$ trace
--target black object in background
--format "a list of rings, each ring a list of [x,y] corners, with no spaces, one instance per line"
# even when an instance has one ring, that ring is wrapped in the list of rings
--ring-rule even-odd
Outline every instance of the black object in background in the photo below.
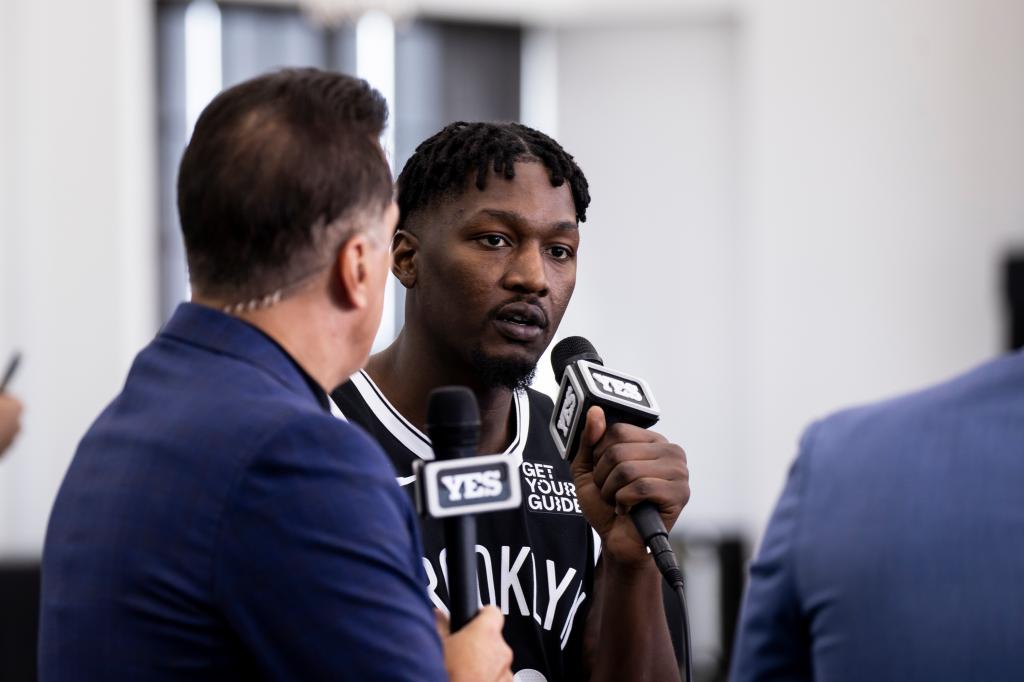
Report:
[[[1024,253],[1010,254],[1006,264],[1004,282],[1009,311],[1008,336],[1009,350],[1015,350],[1024,348]]]
[[[450,460],[476,456],[480,435],[479,409],[474,395],[467,387],[449,386],[433,390],[428,397],[427,416],[427,429],[436,460]],[[447,551],[448,583],[451,633],[461,629],[478,612],[476,556],[476,530],[475,517],[471,514],[447,517],[443,521],[445,545]]]
[[[37,679],[37,645],[41,576],[39,563],[23,563],[5,562],[0,565],[0,680],[7,682],[30,682]]]
[[[21,360],[21,352],[15,351],[12,355],[4,372],[0,381],[0,394],[5,391],[18,368]]]

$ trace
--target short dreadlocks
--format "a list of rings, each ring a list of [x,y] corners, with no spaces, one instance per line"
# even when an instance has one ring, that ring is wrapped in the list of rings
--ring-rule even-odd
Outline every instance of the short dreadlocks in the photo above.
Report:
[[[518,161],[539,161],[547,168],[553,188],[569,182],[578,222],[584,222],[590,199],[587,180],[573,158],[554,140],[541,132],[517,123],[469,123],[460,121],[451,124],[419,145],[398,178],[398,204],[400,211],[400,229],[408,216],[446,196],[463,191],[471,174],[475,172],[475,186],[481,191],[485,189],[489,169],[511,181],[515,177],[514,164]]]

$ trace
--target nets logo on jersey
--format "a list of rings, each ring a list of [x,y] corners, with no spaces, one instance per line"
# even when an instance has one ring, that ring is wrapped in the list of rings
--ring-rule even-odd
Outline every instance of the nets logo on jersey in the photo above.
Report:
[[[443,461],[418,462],[415,466],[418,484],[416,489],[417,505],[421,513],[437,518],[494,511],[518,507],[521,501],[520,482],[513,462],[505,455],[498,454]]]

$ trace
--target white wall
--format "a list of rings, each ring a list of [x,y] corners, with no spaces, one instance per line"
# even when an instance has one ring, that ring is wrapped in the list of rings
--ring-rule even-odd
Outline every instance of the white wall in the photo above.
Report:
[[[740,380],[742,331],[739,268],[733,263],[742,243],[736,219],[735,200],[739,193],[736,163],[736,118],[735,27],[726,21],[688,23],[676,21],[664,26],[562,28],[558,33],[558,140],[577,158],[588,177],[593,199],[587,222],[582,226],[577,289],[559,335],[579,334],[590,338],[609,365],[648,378],[665,416],[658,429],[690,450],[694,492],[688,515],[691,523],[737,524],[743,519],[735,481],[741,477],[743,452],[735,424],[743,399]]]
[[[562,331],[590,336],[609,363],[648,376],[665,409],[664,432],[688,447],[694,494],[684,522],[688,528],[736,524],[757,538],[776,498],[802,430],[813,419],[839,407],[905,391],[942,379],[999,352],[1003,343],[998,291],[999,259],[1008,245],[1024,241],[1024,6],[1011,0],[872,0],[824,3],[814,0],[733,3],[723,24],[720,4],[703,19],[558,28],[558,136],[592,178],[594,205],[584,235],[579,286]]]
[[[777,0],[751,4],[744,55],[748,203],[745,217],[751,331],[749,347],[751,419],[747,424],[752,522],[759,528],[775,499],[802,427],[810,420],[840,406],[905,391],[948,376],[999,352],[1003,342],[998,309],[998,260],[1003,248],[1024,238],[1024,4],[1011,0],[863,0],[841,3],[806,0]]]
[[[104,2],[6,0],[0,8],[2,55],[0,62],[0,221],[0,363],[15,346],[25,352],[22,367],[11,388],[26,404],[22,436],[0,464],[0,555],[38,554],[53,497],[79,438],[120,385],[133,355],[156,330],[155,294],[153,136],[150,3],[127,0]]]

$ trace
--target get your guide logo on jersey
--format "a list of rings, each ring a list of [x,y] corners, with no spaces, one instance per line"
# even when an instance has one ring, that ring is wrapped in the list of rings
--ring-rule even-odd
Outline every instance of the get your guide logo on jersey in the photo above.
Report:
[[[527,508],[532,511],[578,515],[582,513],[577,497],[574,482],[557,479],[553,465],[524,460],[520,467],[523,480],[523,492]]]
[[[521,502],[520,482],[513,463],[506,455],[499,454],[440,461],[418,462],[416,466],[418,484],[416,490],[417,506],[434,518],[481,513],[518,507]]]

